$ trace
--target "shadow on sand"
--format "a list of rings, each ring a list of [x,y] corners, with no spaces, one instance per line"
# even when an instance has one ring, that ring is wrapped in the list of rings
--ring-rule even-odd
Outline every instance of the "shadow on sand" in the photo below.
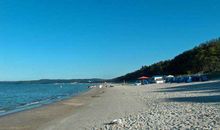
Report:
[[[216,95],[212,96],[205,96],[191,97],[186,97],[172,98],[167,99],[166,101],[179,102],[187,102],[202,103],[220,103],[220,95]]]
[[[187,97],[183,97],[171,98],[165,99],[166,101],[175,102],[185,102],[202,103],[220,103],[220,80],[219,82],[207,83],[192,85],[181,86],[168,88],[164,88],[161,90],[156,92],[190,92],[194,93],[209,94],[208,96],[203,96]]]

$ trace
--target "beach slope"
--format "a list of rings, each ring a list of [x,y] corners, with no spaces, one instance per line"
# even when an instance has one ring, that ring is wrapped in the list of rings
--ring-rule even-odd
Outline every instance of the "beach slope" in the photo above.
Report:
[[[71,115],[59,121],[50,123],[39,129],[51,130],[96,129],[220,129],[220,81],[212,81],[210,82],[193,83],[173,84],[155,84],[138,87],[128,85],[124,86],[117,85],[113,88],[108,88],[100,95],[95,97],[95,99],[87,105],[78,110],[76,114]],[[115,120],[117,122],[111,122]]]
[[[15,114],[0,118],[0,129],[3,130],[66,130],[115,129],[220,129],[220,81],[208,81],[210,82],[174,84],[154,84],[138,87],[127,85],[114,85],[115,87],[110,88],[94,89],[86,93],[74,98],[56,103],[43,107]]]

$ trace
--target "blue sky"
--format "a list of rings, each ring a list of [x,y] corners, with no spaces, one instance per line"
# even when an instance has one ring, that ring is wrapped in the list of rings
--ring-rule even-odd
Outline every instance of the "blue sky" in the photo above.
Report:
[[[158,61],[172,58],[176,55],[184,51],[192,48],[200,43],[220,36],[220,15],[219,11],[220,5],[220,0],[61,0],[2,0],[0,3],[0,80],[24,80],[48,78],[94,78],[113,78],[138,69],[143,65],[149,65]]]

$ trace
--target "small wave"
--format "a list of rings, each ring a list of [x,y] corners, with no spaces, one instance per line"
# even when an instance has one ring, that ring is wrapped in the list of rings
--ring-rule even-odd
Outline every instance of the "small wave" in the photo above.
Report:
[[[36,102],[26,103],[27,104],[23,103],[22,105],[15,107],[18,108],[22,108],[27,107],[33,105],[39,104],[41,102],[37,101],[34,101]]]
[[[27,106],[31,105],[35,105],[41,103],[38,101],[34,102],[28,103],[26,104]]]
[[[0,110],[0,113],[2,113],[6,112],[6,110]]]
[[[56,98],[60,99],[64,97],[65,96],[59,96]]]

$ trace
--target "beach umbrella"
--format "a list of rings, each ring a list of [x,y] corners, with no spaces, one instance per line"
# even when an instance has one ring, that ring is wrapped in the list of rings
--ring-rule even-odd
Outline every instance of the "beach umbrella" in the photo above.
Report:
[[[144,81],[145,80],[150,78],[146,76],[142,76],[142,77],[137,78],[140,80],[141,80],[141,84],[144,85],[145,84]]]
[[[140,80],[150,79],[149,78],[151,77],[143,76],[138,78]]]

